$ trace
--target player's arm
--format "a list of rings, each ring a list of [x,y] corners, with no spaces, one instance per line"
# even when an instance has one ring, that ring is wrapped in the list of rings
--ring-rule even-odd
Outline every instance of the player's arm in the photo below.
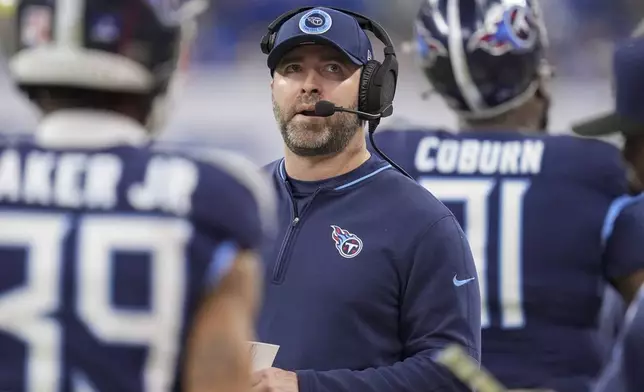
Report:
[[[606,366],[597,380],[593,392],[638,391],[644,387],[644,377],[641,372],[642,364],[644,361],[644,285],[639,291],[629,308],[626,314],[625,321],[617,343],[613,350],[610,363]]]
[[[188,338],[183,384],[188,392],[245,392],[249,390],[251,370],[248,342],[253,339],[253,327],[258,304],[260,282],[257,256],[249,251],[243,251],[238,254],[228,272],[222,279],[214,290],[206,295],[199,309]]]
[[[252,163],[237,155],[222,151],[213,151],[212,155],[200,157],[202,162],[217,169],[207,173],[207,182],[193,197],[193,204],[201,207],[195,214],[201,222],[207,222],[215,233],[225,233],[226,241],[215,250],[206,278],[206,294],[197,313],[187,342],[183,382],[186,392],[218,391],[233,392],[249,390],[251,383],[251,355],[249,341],[253,340],[255,319],[261,288],[259,251],[272,240],[274,233],[276,206],[274,191],[269,181]]]

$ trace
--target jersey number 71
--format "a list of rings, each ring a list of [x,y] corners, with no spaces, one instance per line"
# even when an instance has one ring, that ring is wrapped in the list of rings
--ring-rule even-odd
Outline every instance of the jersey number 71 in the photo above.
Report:
[[[455,179],[430,177],[422,177],[418,182],[445,204],[464,203],[464,229],[470,245],[477,270],[482,303],[481,312],[481,327],[485,328],[490,326],[489,304],[489,287],[487,276],[489,263],[498,263],[496,267],[499,282],[498,293],[501,324],[502,329],[522,328],[525,324],[522,287],[522,220],[524,195],[530,186],[530,182],[524,179],[462,178]],[[497,185],[499,189],[498,222],[499,231],[496,236],[490,236],[488,228],[490,220],[498,217],[489,217],[490,205],[490,195]],[[499,260],[488,260],[488,243],[494,237],[498,240]]]

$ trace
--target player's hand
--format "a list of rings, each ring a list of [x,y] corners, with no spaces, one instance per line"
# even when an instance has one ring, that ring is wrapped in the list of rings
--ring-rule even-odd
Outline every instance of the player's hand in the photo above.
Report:
[[[298,386],[298,382],[296,373],[276,368],[270,368],[255,372],[252,376],[252,387],[251,392],[299,392]]]

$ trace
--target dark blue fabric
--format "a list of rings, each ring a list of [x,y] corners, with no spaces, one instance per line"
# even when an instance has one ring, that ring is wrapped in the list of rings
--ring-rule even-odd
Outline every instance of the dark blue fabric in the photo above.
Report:
[[[278,194],[279,240],[267,262],[264,303],[259,319],[258,334],[261,341],[281,345],[274,366],[298,372],[300,392],[355,392],[469,391],[431,358],[450,343],[461,344],[476,361],[480,361],[480,298],[476,279],[476,273],[467,241],[453,215],[425,189],[397,172],[379,158],[373,157],[360,167],[345,175],[314,185],[290,181],[281,160],[267,166]],[[303,209],[294,204],[294,193],[308,193],[314,189],[311,199]],[[456,276],[467,283],[457,287],[453,282]]]
[[[637,37],[621,43],[617,46],[613,59],[616,108],[616,113],[625,118],[631,121],[644,122],[644,110],[642,110],[642,103],[644,100],[644,73],[641,71],[644,66],[644,37]]]
[[[3,310],[0,322],[0,390],[15,391],[27,390],[29,372],[45,370],[52,383],[59,382],[58,391],[94,390],[131,392],[142,391],[151,370],[170,378],[169,390],[181,390],[181,351],[199,305],[226,274],[238,249],[259,249],[265,237],[259,211],[259,202],[249,188],[228,170],[182,156],[155,152],[145,148],[119,147],[97,150],[47,150],[31,143],[5,139],[0,137],[0,229],[11,221],[17,235],[0,230],[0,306]],[[178,204],[167,203],[172,193],[192,188]],[[88,299],[99,302],[100,310],[90,309],[82,304]],[[155,332],[148,337],[139,332],[151,326]],[[12,329],[13,320],[22,320],[20,329]],[[109,205],[93,203],[96,199],[107,200]],[[22,331],[39,331],[25,336]],[[157,344],[153,347],[148,339],[154,339]]]
[[[634,272],[644,267],[640,252],[620,245],[625,235],[615,232],[606,249],[602,241],[602,230],[613,201],[627,192],[626,176],[619,149],[604,142],[567,136],[529,135],[517,132],[467,131],[456,134],[438,130],[412,128],[398,131],[383,130],[375,135],[376,144],[452,210],[467,234],[479,269],[484,305],[482,364],[510,389],[529,388],[547,388],[568,392],[587,391],[604,362],[597,323],[603,293],[608,281]],[[619,217],[616,222],[619,226],[627,217]],[[629,258],[619,252],[631,253]]]
[[[620,335],[619,340],[613,351],[612,360],[603,372],[592,392],[638,392],[644,390],[644,373],[641,371],[644,363],[644,289],[641,288],[638,295],[630,306],[626,315],[623,331]]]

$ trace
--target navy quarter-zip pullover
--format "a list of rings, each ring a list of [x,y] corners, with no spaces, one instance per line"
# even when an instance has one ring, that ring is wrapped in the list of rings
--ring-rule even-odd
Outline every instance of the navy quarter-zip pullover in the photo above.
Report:
[[[473,358],[480,362],[480,298],[476,271],[469,246],[459,225],[448,209],[417,183],[405,177],[379,158],[373,157],[350,173],[324,181],[310,183],[289,179],[282,159],[267,166],[278,194],[280,240],[266,259],[267,266],[264,305],[259,319],[258,334],[261,341],[281,345],[274,366],[297,372],[300,392],[402,392],[469,391],[446,370],[433,361],[433,356],[448,344],[457,343],[465,347]]]

